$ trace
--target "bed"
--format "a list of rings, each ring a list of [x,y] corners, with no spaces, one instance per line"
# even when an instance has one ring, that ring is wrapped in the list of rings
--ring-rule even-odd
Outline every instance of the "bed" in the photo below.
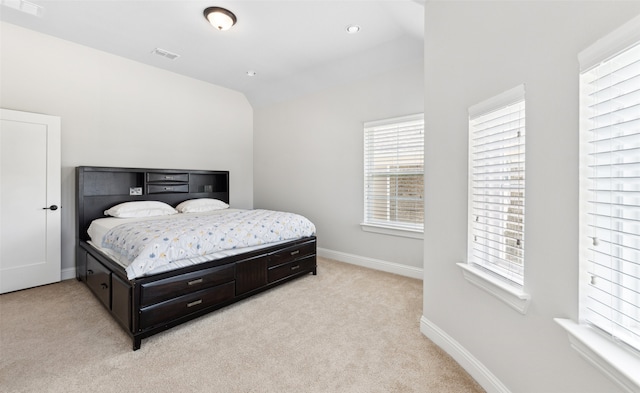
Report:
[[[76,275],[78,280],[84,282],[112,316],[131,336],[134,350],[139,349],[143,339],[309,273],[317,275],[315,226],[304,217],[294,213],[265,210],[246,210],[229,207],[229,171],[93,167],[76,167],[76,242]]]

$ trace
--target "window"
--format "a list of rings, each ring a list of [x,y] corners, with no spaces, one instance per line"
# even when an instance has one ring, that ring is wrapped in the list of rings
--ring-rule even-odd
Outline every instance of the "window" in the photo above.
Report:
[[[580,171],[579,175],[580,195],[579,255],[580,263],[579,288],[579,324],[567,318],[555,318],[556,322],[567,331],[570,344],[582,356],[626,391],[637,392],[640,387],[640,286],[640,15],[590,46],[579,54],[580,70]]]
[[[616,340],[640,351],[640,42],[636,42],[615,55],[581,56],[580,92],[581,112],[580,131],[581,145],[580,200],[581,204],[580,225],[580,316],[581,320],[605,332]]]
[[[406,231],[422,232],[424,219],[424,118],[422,114],[364,123],[364,216],[363,229],[368,226],[396,229]]]
[[[512,285],[523,287],[524,264],[525,190],[525,114],[524,85],[515,88],[474,106],[469,109],[469,168],[468,263]]]

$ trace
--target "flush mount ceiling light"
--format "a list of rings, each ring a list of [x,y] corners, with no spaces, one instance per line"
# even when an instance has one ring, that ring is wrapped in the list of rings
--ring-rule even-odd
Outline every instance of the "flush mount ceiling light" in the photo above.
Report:
[[[219,7],[209,7],[204,10],[204,16],[209,22],[212,25],[219,30],[227,30],[233,26],[237,21],[236,16],[230,11],[226,9]]]

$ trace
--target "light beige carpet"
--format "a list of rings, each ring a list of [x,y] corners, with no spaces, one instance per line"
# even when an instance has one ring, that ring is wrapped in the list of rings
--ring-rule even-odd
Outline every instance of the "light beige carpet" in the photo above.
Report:
[[[317,276],[306,276],[142,341],[142,349],[133,352],[129,336],[113,320],[83,284],[72,280],[0,296],[0,391],[5,392],[257,392],[484,392],[477,383],[447,355],[419,332],[419,322],[422,306],[422,281],[319,258]]]

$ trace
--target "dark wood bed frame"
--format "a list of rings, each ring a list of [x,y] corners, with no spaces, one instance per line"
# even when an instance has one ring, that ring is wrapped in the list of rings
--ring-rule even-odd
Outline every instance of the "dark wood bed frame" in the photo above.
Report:
[[[134,351],[140,348],[142,339],[163,331],[308,273],[316,274],[316,237],[312,236],[249,252],[157,274],[129,280],[123,267],[89,244],[87,230],[92,220],[104,217],[103,211],[121,202],[152,200],[162,201],[174,206],[185,200],[197,198],[215,198],[229,203],[229,171],[223,171],[90,167],[76,167],[76,212],[77,216],[76,237],[77,246],[76,261],[76,278],[85,283],[117,321],[132,338]]]

